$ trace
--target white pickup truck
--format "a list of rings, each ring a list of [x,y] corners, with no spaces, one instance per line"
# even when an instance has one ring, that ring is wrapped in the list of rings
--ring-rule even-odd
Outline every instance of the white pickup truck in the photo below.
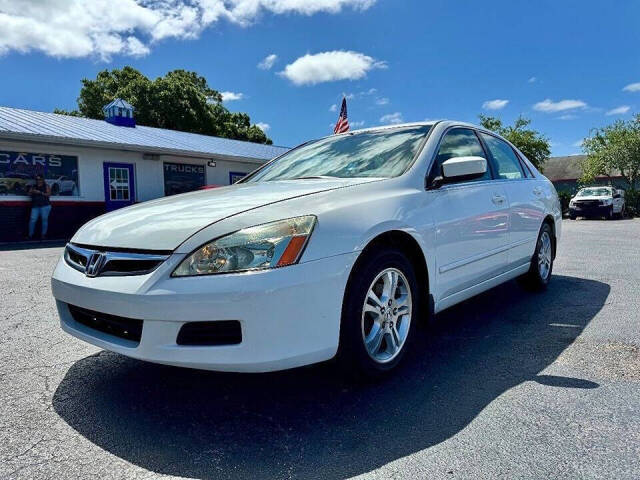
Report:
[[[601,186],[603,187],[589,187],[581,189],[570,201],[569,208],[569,216],[573,221],[577,217],[603,217],[610,219],[616,217],[621,219],[624,215],[625,209],[624,190],[618,190],[613,187]]]

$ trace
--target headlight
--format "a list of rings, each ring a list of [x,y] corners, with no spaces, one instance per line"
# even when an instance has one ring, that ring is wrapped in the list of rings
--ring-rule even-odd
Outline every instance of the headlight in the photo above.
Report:
[[[604,205],[607,206],[612,205],[613,201],[612,199],[605,199],[601,201],[603,206]]]
[[[316,216],[310,215],[273,222],[240,230],[234,233],[221,237],[202,246],[185,258],[171,275],[175,277],[235,272],[279,267],[297,263],[306,245],[314,227],[316,220]]]
[[[574,206],[575,204],[575,200],[573,199],[571,199],[569,203],[570,206]]]

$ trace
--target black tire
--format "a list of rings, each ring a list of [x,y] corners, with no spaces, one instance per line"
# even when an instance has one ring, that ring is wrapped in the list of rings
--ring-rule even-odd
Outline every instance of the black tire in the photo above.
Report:
[[[531,260],[529,271],[520,278],[522,284],[530,289],[539,291],[546,289],[551,279],[553,269],[554,253],[555,248],[554,245],[555,242],[552,229],[548,223],[544,223],[541,228],[538,237],[535,250]],[[541,268],[539,268],[540,253],[543,247],[543,238],[546,234],[550,242],[550,246],[551,250],[549,259],[548,270],[545,277],[541,272]]]
[[[420,300],[415,271],[413,266],[407,256],[400,250],[388,246],[365,254],[366,256],[358,260],[347,285],[343,302],[339,346],[337,359],[342,369],[350,378],[358,380],[375,380],[380,379],[397,367],[410,347],[414,337],[416,326],[420,317]],[[365,347],[363,327],[363,315],[365,299],[372,284],[381,273],[390,268],[400,271],[404,276],[411,295],[411,314],[407,335],[395,357],[384,363],[374,360]]]
[[[574,215],[569,215],[569,219],[572,220],[576,220],[576,216]]]

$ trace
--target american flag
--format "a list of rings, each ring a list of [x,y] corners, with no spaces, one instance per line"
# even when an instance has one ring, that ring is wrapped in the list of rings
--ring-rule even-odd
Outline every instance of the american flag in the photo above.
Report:
[[[349,131],[349,125],[347,117],[347,109],[346,98],[343,97],[342,104],[339,117],[334,129],[334,134],[343,133]]]

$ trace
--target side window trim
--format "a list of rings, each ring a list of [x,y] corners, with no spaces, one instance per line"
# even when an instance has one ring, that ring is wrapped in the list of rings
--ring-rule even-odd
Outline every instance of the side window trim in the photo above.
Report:
[[[474,132],[483,150],[489,171],[491,178],[490,180],[494,180],[498,179],[497,175],[497,171],[494,166],[492,161],[490,159],[490,153],[487,147],[481,137],[480,132],[473,128],[473,132]]]

